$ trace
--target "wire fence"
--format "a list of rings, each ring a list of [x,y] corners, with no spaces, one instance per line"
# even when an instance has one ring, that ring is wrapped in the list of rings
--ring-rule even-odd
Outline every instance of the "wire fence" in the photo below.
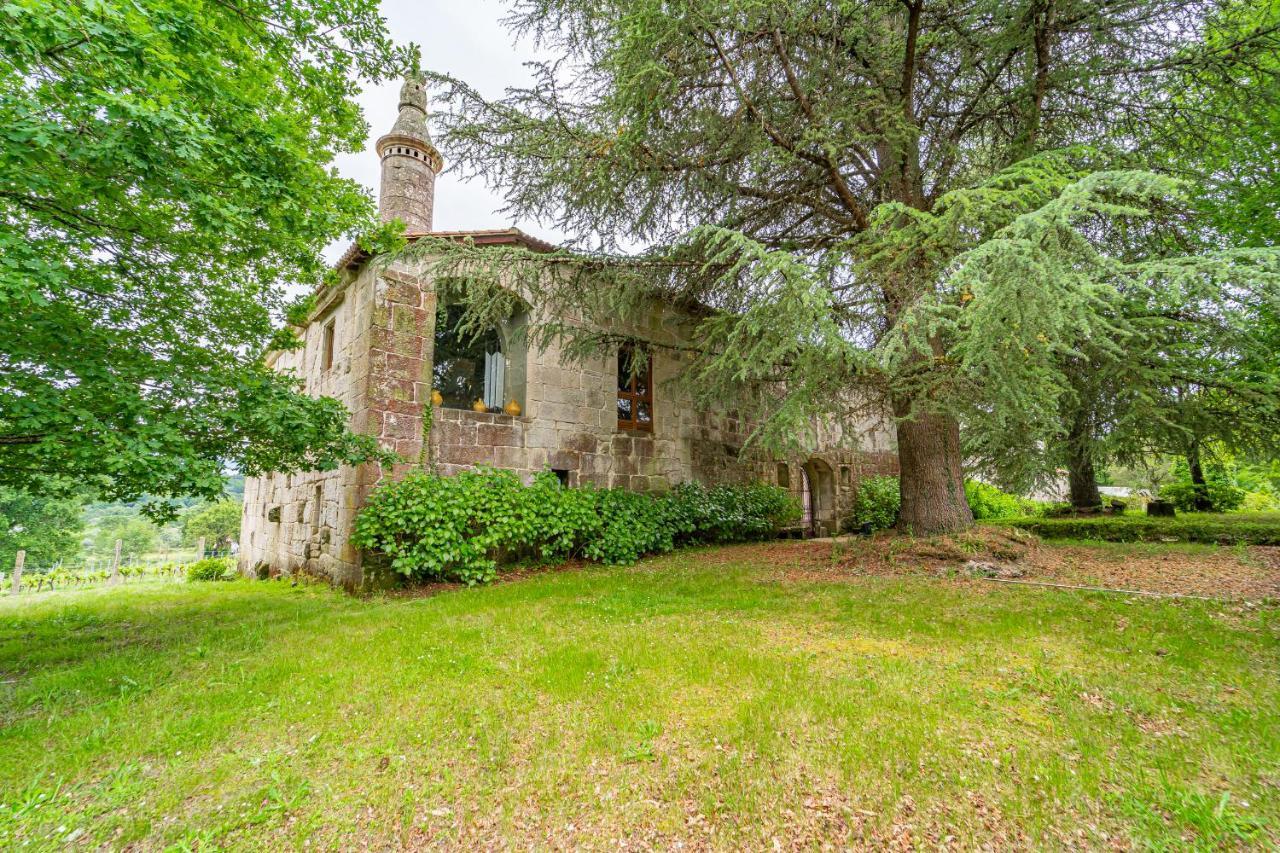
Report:
[[[201,558],[233,556],[230,551],[223,549],[206,549],[202,540],[196,548],[137,555],[122,554],[117,540],[115,553],[107,557],[89,557],[74,563],[60,562],[44,566],[27,562],[23,551],[19,551],[12,566],[0,568],[0,595],[8,596],[63,589],[81,589],[101,585],[134,582],[142,580],[180,580],[185,578],[187,566]]]

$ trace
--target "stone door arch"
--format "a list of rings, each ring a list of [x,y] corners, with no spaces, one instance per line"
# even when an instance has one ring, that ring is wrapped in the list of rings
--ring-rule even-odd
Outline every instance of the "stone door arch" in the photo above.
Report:
[[[811,458],[802,467],[802,480],[805,535],[820,536],[833,535],[837,532],[835,490],[835,475],[830,465],[821,459]]]

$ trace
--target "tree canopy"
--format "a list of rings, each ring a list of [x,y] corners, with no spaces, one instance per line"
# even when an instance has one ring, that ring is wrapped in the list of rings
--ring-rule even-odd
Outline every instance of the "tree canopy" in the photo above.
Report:
[[[1153,175],[1130,171],[1155,127],[1203,128],[1221,117],[1168,92],[1251,75],[1256,85],[1275,80],[1276,28],[1250,17],[1247,4],[1169,0],[1117,3],[1076,0],[889,0],[789,3],[533,0],[518,4],[511,22],[560,53],[537,68],[535,84],[491,101],[461,81],[435,75],[449,105],[442,142],[449,159],[504,193],[511,213],[546,219],[578,237],[579,254],[532,257],[421,243],[417,251],[444,253],[471,272],[557,264],[565,274],[532,277],[546,316],[578,313],[604,332],[545,322],[541,333],[569,338],[571,352],[617,338],[619,325],[654,293],[712,308],[682,352],[687,383],[702,402],[748,402],[758,440],[782,447],[823,419],[853,423],[867,408],[889,410],[897,420],[904,526],[921,533],[958,529],[972,522],[964,497],[959,422],[998,410],[1021,424],[1042,424],[1065,383],[1061,359],[1085,337],[1106,332],[1121,286],[1155,277],[1190,281],[1173,263],[1141,273],[1132,257],[1108,256],[1091,237],[1101,223],[1137,218],[1177,189]],[[1214,268],[1254,268],[1256,259],[1219,257]],[[1084,257],[1095,275],[1076,274],[1069,264]],[[639,256],[618,252],[639,243]]]
[[[247,472],[331,467],[378,453],[373,440],[346,431],[347,413],[336,400],[307,398],[291,379],[264,367],[262,353],[295,342],[278,330],[287,311],[287,287],[313,288],[327,273],[319,251],[334,238],[369,228],[374,205],[354,182],[338,178],[330,166],[334,153],[361,149],[367,129],[353,98],[357,78],[378,80],[408,65],[409,53],[392,46],[374,0],[101,0],[25,0],[0,7],[0,422],[0,483],[46,491],[61,477],[97,487],[104,500],[192,494],[217,497],[229,462]]]
[[[182,539],[184,544],[195,545],[200,538],[205,538],[207,548],[225,548],[239,537],[243,505],[240,500],[227,498],[217,501],[209,502],[193,508],[184,513],[182,520]]]

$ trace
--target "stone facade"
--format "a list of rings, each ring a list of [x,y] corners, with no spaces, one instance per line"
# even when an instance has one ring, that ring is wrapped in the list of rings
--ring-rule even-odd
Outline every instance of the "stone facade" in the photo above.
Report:
[[[652,358],[652,431],[621,429],[617,414],[617,353],[600,356],[585,364],[567,364],[558,347],[524,346],[509,354],[508,376],[519,378],[521,412],[517,415],[432,405],[435,328],[439,296],[423,269],[399,260],[389,264],[372,262],[355,246],[340,262],[342,281],[322,294],[306,328],[303,347],[271,358],[274,368],[301,376],[309,393],[337,397],[352,412],[352,429],[376,437],[407,461],[387,470],[374,464],[328,472],[268,476],[247,479],[241,538],[240,566],[247,574],[265,567],[275,573],[308,572],[351,587],[363,581],[362,556],[349,542],[355,515],[379,482],[428,465],[445,476],[481,464],[510,469],[527,478],[544,469],[556,471],[569,484],[660,491],[688,480],[709,484],[761,480],[787,485],[799,497],[806,494],[813,511],[809,532],[835,532],[850,510],[858,481],[874,473],[896,473],[896,455],[892,452],[892,433],[885,420],[862,424],[856,436],[825,429],[815,452],[785,461],[742,452],[746,428],[732,412],[697,411],[672,379],[680,371],[679,357],[660,350]],[[422,170],[385,168],[385,158],[404,145],[405,133],[384,153],[384,208],[403,218],[401,207],[425,204],[414,223],[431,227],[430,196],[421,195]],[[644,337],[669,342],[680,339],[689,319],[668,306],[654,304]],[[539,250],[550,248],[515,230],[433,234]],[[418,109],[417,93],[402,92],[402,117]],[[434,153],[424,128],[408,142]],[[438,162],[425,161],[433,181]]]

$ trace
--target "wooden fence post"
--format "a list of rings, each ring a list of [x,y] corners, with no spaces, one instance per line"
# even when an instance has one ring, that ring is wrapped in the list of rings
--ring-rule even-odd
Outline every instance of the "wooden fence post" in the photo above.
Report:
[[[16,595],[19,594],[21,586],[21,579],[25,558],[25,550],[17,550],[15,557],[15,564],[12,579],[12,594]]]
[[[114,584],[119,582],[120,578],[120,563],[122,543],[122,539],[117,539],[115,542],[113,559],[110,579],[110,583]]]
[[[196,560],[202,560],[205,556],[206,537],[199,537],[197,545],[197,553]]]

